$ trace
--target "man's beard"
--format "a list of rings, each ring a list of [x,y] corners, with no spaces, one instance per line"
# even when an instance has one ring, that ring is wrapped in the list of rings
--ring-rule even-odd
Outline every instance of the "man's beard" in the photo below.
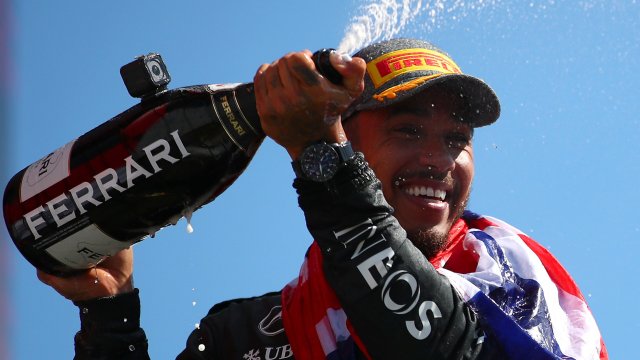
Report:
[[[449,227],[446,232],[438,231],[433,228],[429,228],[419,229],[408,234],[408,237],[416,248],[424,254],[428,259],[432,259],[447,247],[449,238],[448,237],[451,226]],[[457,207],[454,219],[451,224],[455,224],[462,215],[469,201],[470,194],[467,194],[466,198]]]

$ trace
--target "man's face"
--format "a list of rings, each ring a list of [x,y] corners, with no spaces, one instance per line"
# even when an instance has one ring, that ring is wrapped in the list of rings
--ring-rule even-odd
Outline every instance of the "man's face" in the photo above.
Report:
[[[381,182],[386,200],[394,207],[396,217],[414,244],[429,258],[446,246],[447,235],[452,225],[461,215],[468,200],[474,173],[473,154],[471,141],[473,132],[470,126],[460,121],[459,98],[427,90],[407,100],[385,108],[359,112],[344,124],[348,137],[356,150],[361,151]]]

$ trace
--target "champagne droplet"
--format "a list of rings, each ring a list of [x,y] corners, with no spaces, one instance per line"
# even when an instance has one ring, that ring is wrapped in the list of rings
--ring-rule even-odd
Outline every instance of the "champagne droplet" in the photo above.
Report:
[[[192,213],[193,215],[192,211],[187,211],[185,215],[184,216],[187,221],[187,225],[186,229],[187,233],[191,234],[194,230],[192,225],[191,223]]]

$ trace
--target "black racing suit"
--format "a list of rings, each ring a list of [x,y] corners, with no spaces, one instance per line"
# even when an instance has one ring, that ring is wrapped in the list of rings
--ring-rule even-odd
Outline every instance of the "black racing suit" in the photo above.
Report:
[[[444,276],[439,275],[428,261],[412,244],[392,214],[392,209],[384,199],[379,182],[361,155],[357,154],[338,173],[330,183],[322,184],[297,179],[294,183],[299,195],[299,204],[305,215],[308,229],[322,250],[325,276],[338,297],[349,319],[373,359],[457,359],[500,358],[496,353],[499,349],[480,328],[482,322],[458,295]],[[279,316],[280,293],[271,293],[255,298],[234,300],[215,305],[189,337],[185,349],[176,359],[287,359],[294,358]],[[139,325],[139,301],[137,290],[132,293],[79,303],[82,327],[76,336],[76,359],[148,359],[146,335]]]

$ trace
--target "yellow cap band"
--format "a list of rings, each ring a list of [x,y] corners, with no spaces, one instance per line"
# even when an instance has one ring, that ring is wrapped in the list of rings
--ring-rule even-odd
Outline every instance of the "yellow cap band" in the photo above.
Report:
[[[371,61],[367,65],[367,71],[373,82],[375,89],[398,76],[405,73],[415,71],[434,71],[440,74],[460,74],[461,70],[453,60],[439,52],[421,48],[412,48],[391,52],[381,56]]]

